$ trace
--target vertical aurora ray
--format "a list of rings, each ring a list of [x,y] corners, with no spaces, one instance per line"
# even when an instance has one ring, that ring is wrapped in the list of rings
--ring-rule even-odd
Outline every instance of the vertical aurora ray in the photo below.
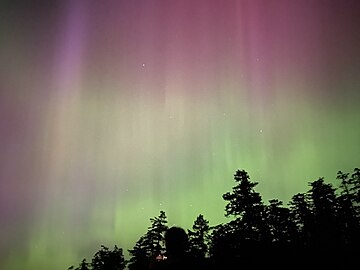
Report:
[[[252,180],[259,182],[258,190],[266,201],[273,198],[288,201],[293,194],[306,191],[308,182],[324,175],[328,181],[334,181],[337,170],[350,171],[360,163],[360,112],[359,108],[360,34],[360,4],[356,1],[257,1],[219,1],[213,0],[185,1],[36,1],[32,4],[4,0],[0,5],[0,133],[1,141],[0,164],[0,269],[65,269],[85,257],[89,258],[103,244],[130,248],[147,227],[149,219],[165,209],[170,223],[189,228],[200,212],[213,224],[223,222],[224,206],[221,195],[232,187],[234,170],[242,168],[248,171]]]

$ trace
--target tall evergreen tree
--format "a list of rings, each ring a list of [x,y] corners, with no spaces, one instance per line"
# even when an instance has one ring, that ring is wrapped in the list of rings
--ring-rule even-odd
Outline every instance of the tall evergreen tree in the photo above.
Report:
[[[225,208],[225,217],[233,216],[235,219],[235,223],[238,228],[242,230],[242,234],[249,240],[260,241],[264,241],[268,238],[266,226],[264,219],[264,207],[260,193],[259,193],[254,190],[258,183],[256,182],[251,182],[248,173],[243,170],[237,170],[234,176],[234,179],[237,184],[232,188],[232,192],[223,193],[223,199],[228,202]]]
[[[296,235],[293,236],[293,240],[299,248],[306,247],[308,248],[311,244],[311,240],[314,227],[314,216],[309,199],[307,194],[301,193],[297,193],[299,194],[294,195],[289,203],[291,215],[291,218],[294,223],[296,227],[297,231]]]
[[[145,235],[140,237],[133,248],[133,249],[128,250],[130,254],[130,258],[128,262],[128,266],[129,270],[143,270],[148,269],[148,265],[149,267],[151,253],[149,251],[149,245],[148,240]]]
[[[282,206],[283,202],[276,199],[272,199],[266,207],[266,220],[269,227],[269,231],[271,235],[271,238],[273,245],[276,244],[276,246],[282,247],[289,246],[290,242],[293,240],[296,229],[295,224],[290,217],[290,210],[287,208]]]
[[[197,256],[204,258],[208,253],[208,246],[210,231],[209,221],[205,219],[203,215],[200,214],[196,219],[192,227],[192,230],[188,230],[189,241],[190,245],[190,251]]]
[[[126,265],[125,260],[123,254],[123,250],[115,245],[113,251],[108,248],[102,245],[100,250],[96,252],[94,256],[93,257],[91,265],[92,265],[92,270],[121,270],[125,269]]]
[[[269,240],[269,236],[265,219],[265,207],[262,201],[260,194],[254,190],[258,183],[256,182],[251,182],[248,173],[244,170],[237,170],[234,175],[234,179],[236,183],[231,192],[223,193],[223,199],[228,202],[225,207],[225,217],[232,217],[231,221],[216,228],[213,232],[212,236],[211,253],[217,254],[218,261],[223,262],[220,264],[225,264],[229,261],[240,263],[244,266],[250,266],[261,250]],[[225,262],[219,255],[225,253]]]
[[[166,215],[164,211],[160,211],[159,217],[150,218],[151,225],[149,226],[147,231],[136,243],[133,249],[128,250],[131,257],[130,257],[128,266],[130,270],[138,270],[147,269],[153,257],[160,253],[163,253],[165,250],[164,238],[164,234],[168,228],[167,223],[167,219]]]
[[[353,196],[354,199],[354,203],[353,204],[357,213],[358,218],[360,214],[360,169],[355,167],[354,172],[353,172],[349,181],[350,187],[350,191]]]
[[[338,210],[337,200],[335,192],[335,188],[330,184],[324,182],[324,178],[320,177],[318,180],[308,183],[311,188],[308,192],[310,197],[314,213],[315,220],[314,227],[314,231],[312,237],[315,247],[324,250],[329,250],[333,251],[342,243],[341,231],[339,222],[337,208]]]
[[[235,226],[229,222],[230,223],[220,224],[212,228],[211,237],[209,248],[209,254],[212,261],[216,269],[227,269],[232,267],[233,263],[242,259],[241,248],[242,242],[238,241],[239,237],[235,237],[236,233],[234,230]]]
[[[167,217],[164,211],[160,211],[160,213],[158,217],[150,218],[151,225],[148,229],[146,236],[148,238],[148,242],[150,245],[150,250],[149,250],[151,254],[160,253],[164,252],[165,250],[164,234],[168,228],[167,223]]]
[[[349,178],[349,173],[344,173],[338,170],[337,178],[340,182],[339,189],[340,187],[340,194],[337,199],[338,201],[338,216],[341,223],[341,227],[344,243],[343,249],[358,249],[359,245],[360,237],[360,226],[358,214],[357,201],[357,192],[355,188],[354,182],[354,174],[356,174],[356,168],[355,173]]]

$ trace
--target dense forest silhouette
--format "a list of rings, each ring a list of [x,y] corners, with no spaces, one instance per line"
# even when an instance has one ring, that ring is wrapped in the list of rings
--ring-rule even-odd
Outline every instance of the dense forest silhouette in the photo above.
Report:
[[[304,193],[294,194],[286,207],[279,199],[271,199],[265,205],[260,194],[255,189],[258,183],[251,181],[248,173],[244,170],[237,170],[234,175],[235,185],[230,192],[223,194],[222,198],[226,201],[225,216],[229,218],[229,222],[219,224],[215,226],[209,226],[209,222],[202,214],[198,215],[191,229],[186,230],[187,243],[185,260],[187,264],[181,263],[182,267],[177,269],[234,269],[250,267],[314,267],[348,269],[358,261],[358,254],[360,239],[360,168],[355,168],[351,174],[338,171],[336,188],[333,184],[326,183],[323,177],[309,183],[309,190]],[[83,259],[78,266],[71,266],[67,269],[80,270],[122,270],[127,268],[131,270],[160,269],[176,269],[167,267],[163,262],[167,260],[169,251],[166,246],[165,235],[170,229],[167,224],[167,217],[165,211],[160,211],[159,215],[150,219],[150,225],[146,231],[129,251],[130,259],[125,260],[122,248],[116,246],[112,249],[102,246],[94,255],[90,263]],[[200,262],[201,267],[192,267]]]

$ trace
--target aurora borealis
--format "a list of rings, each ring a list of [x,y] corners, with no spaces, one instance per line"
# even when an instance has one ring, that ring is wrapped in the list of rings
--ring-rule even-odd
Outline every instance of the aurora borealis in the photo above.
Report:
[[[189,228],[200,212],[213,225],[224,221],[224,202],[221,196],[234,185],[233,176],[236,169],[246,169],[265,202],[275,197],[286,202],[296,193],[308,191],[308,182],[324,176],[326,181],[335,183],[337,170],[351,171],[360,164],[360,1],[308,0],[139,0],[97,1],[93,0],[9,1],[0,4],[0,256],[0,269],[65,269],[85,257],[89,259],[102,243],[111,247],[116,244],[125,250],[132,247],[149,225],[149,219],[164,209],[170,223]]]

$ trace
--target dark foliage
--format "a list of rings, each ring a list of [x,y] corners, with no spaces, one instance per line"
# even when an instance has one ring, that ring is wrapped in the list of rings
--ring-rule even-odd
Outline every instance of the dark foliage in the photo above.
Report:
[[[151,218],[150,220],[151,224],[147,231],[145,235],[141,236],[135,245],[133,249],[129,250],[131,257],[128,263],[128,268],[131,270],[137,270],[148,269],[153,262],[159,256],[165,252],[165,243],[164,234],[168,228],[167,223],[167,219],[166,215],[164,211],[160,211],[159,217]]]
[[[203,215],[200,214],[196,219],[192,227],[192,230],[188,230],[189,242],[190,246],[190,250],[194,255],[195,256],[200,258],[204,258],[207,256],[209,247],[210,234],[210,230],[209,221],[205,219]]]
[[[108,270],[122,270],[126,268],[126,263],[123,254],[123,250],[115,245],[114,249],[111,250],[103,245],[101,247],[94,255],[91,263],[87,262],[84,258],[77,268],[75,268],[72,266],[67,269],[71,270]]]
[[[161,210],[159,216],[149,220],[151,224],[145,234],[139,238],[133,249],[129,250],[130,260],[126,263],[121,249],[116,247],[112,251],[103,246],[94,256],[90,264],[84,258],[77,268],[69,267],[74,270],[105,270],[109,269],[118,270],[125,269],[126,264],[130,270],[157,269],[174,269],[179,266],[184,267],[183,260],[187,262],[186,269],[225,269],[253,267],[314,267],[348,269],[352,265],[357,263],[360,240],[360,169],[356,168],[352,174],[339,171],[337,174],[338,188],[326,182],[323,177],[309,183],[309,188],[308,192],[295,194],[286,207],[283,202],[276,199],[269,200],[268,204],[264,203],[260,194],[255,189],[258,183],[250,181],[248,173],[243,170],[237,170],[234,175],[235,185],[230,192],[224,193],[223,198],[227,203],[225,207],[225,216],[229,218],[229,222],[210,227],[208,222],[201,213],[195,220],[191,229],[183,230],[187,245],[183,250],[182,260],[174,264],[169,264],[170,260],[165,260],[170,254],[166,248],[165,235],[168,230],[166,213]]]

